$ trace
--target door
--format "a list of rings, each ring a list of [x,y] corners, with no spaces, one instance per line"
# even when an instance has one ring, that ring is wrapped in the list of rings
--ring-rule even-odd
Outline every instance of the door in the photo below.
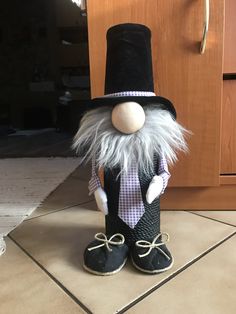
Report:
[[[236,0],[225,0],[225,22],[224,45],[224,71],[225,79],[223,83],[223,91],[222,114],[222,127],[221,156],[221,173],[226,179],[226,175],[230,175],[230,180],[234,179],[234,184],[236,181],[235,175],[236,173],[236,59],[235,55],[236,41],[236,22],[235,18],[236,4]]]
[[[230,175],[236,174],[236,80],[225,80],[223,86],[223,101],[222,106],[223,104],[222,113],[222,133],[221,154],[221,174],[225,175],[229,174]]]
[[[177,113],[177,120],[194,133],[188,141],[190,153],[185,156],[180,155],[179,162],[171,169],[172,177],[169,185],[176,186],[213,186],[219,184],[220,144],[220,123],[222,80],[222,63],[224,0],[218,0],[210,1],[210,21],[205,54],[200,55],[199,48],[202,37],[204,17],[204,0],[171,0],[167,1],[145,0],[87,0],[90,67],[92,97],[103,96],[105,71],[106,39],[106,32],[109,27],[115,24],[129,22],[146,24],[152,31],[152,51],[155,88],[155,93],[168,98],[174,103]]]

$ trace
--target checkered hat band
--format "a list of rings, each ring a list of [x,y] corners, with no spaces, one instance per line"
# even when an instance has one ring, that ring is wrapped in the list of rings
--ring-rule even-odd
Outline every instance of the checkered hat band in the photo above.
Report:
[[[144,96],[148,97],[155,96],[157,95],[153,92],[141,91],[122,91],[124,92],[120,92],[109,94],[107,94],[101,97],[101,98],[112,97],[118,97],[135,96]]]

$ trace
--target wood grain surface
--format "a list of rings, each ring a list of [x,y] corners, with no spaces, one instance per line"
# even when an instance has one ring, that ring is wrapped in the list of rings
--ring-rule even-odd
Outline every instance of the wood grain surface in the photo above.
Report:
[[[223,86],[223,93],[222,116],[222,129],[221,150],[221,170],[220,168],[222,174],[236,174],[236,80],[225,80]]]
[[[166,210],[236,210],[236,188],[234,183],[229,185],[225,185],[213,187],[208,187],[176,188],[168,188],[164,194],[161,199],[161,209]]]
[[[223,40],[224,0],[209,1],[211,6],[209,32],[205,54],[200,55],[199,48],[202,36],[203,24],[204,1],[175,0],[169,1],[143,0],[87,0],[90,65],[92,97],[104,95],[105,62],[106,56],[106,32],[109,27],[115,24],[129,22],[146,24],[152,30],[152,49],[155,90],[156,94],[166,97],[172,100],[177,110],[177,120],[194,133],[189,140],[190,153],[185,156],[180,156],[180,160],[173,170],[170,185],[175,186],[215,186],[219,184],[220,150],[220,117],[221,111]]]
[[[226,73],[235,73],[236,71],[236,20],[235,16],[236,12],[236,1],[234,0],[225,0],[225,22],[224,43],[224,61],[223,72]]]

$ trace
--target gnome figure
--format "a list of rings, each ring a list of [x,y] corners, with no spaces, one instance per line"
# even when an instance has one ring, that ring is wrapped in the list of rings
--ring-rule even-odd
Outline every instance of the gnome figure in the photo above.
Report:
[[[84,254],[84,268],[89,272],[100,275],[109,275],[119,272],[125,264],[129,255],[132,263],[138,270],[152,274],[159,273],[171,268],[173,264],[173,259],[165,244],[169,241],[169,235],[160,231],[160,195],[164,193],[169,177],[168,164],[176,161],[176,151],[187,151],[186,143],[184,137],[186,130],[176,122],[176,112],[173,105],[168,99],[155,95],[153,81],[151,49],[151,32],[146,26],[138,24],[120,24],[110,28],[107,33],[107,50],[105,88],[105,96],[91,100],[91,109],[83,117],[78,131],[75,137],[73,146],[85,161],[92,160],[92,175],[89,184],[90,194],[94,194],[98,208],[105,214],[106,229],[105,233],[97,233],[94,240],[86,247]],[[103,180],[98,176],[103,171]]]

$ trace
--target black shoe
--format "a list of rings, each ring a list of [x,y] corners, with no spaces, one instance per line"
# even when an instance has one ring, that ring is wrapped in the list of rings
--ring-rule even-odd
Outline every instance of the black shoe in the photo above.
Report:
[[[173,266],[174,261],[170,253],[166,247],[164,243],[169,241],[169,235],[166,233],[161,233],[156,236],[152,242],[144,240],[137,241],[133,247],[131,253],[132,263],[137,269],[146,273],[153,274],[159,273],[165,271],[169,269]]]
[[[95,235],[95,240],[91,242],[85,250],[84,255],[84,268],[88,271],[94,274],[99,275],[111,275],[116,273],[122,269],[126,262],[128,253],[128,246],[124,243],[126,238],[121,234],[115,234],[108,238],[104,233],[99,233]]]

